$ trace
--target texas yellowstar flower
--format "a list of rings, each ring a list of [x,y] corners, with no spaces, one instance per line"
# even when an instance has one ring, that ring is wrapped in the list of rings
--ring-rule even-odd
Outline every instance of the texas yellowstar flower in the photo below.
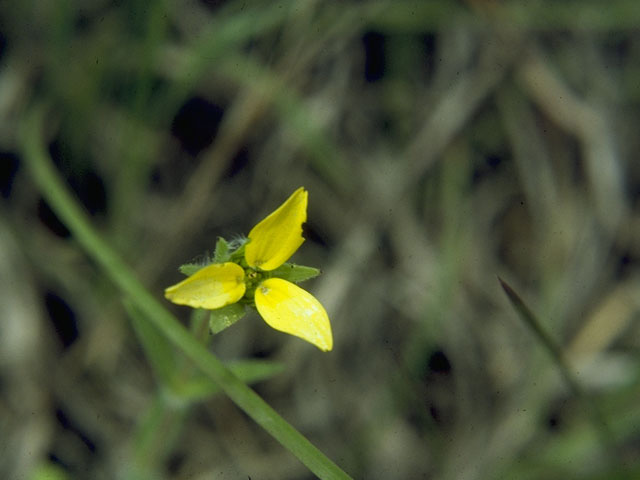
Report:
[[[308,192],[301,186],[277,209],[252,228],[247,239],[241,240],[233,251],[227,252],[228,244],[223,240],[220,254],[216,246],[216,260],[225,260],[202,267],[183,281],[166,289],[165,297],[174,303],[199,308],[214,310],[239,302],[255,307],[267,324],[277,330],[302,338],[324,351],[331,351],[333,344],[331,327],[327,313],[318,300],[309,293],[293,283],[317,275],[316,269],[285,263],[303,243],[302,225],[306,220]]]

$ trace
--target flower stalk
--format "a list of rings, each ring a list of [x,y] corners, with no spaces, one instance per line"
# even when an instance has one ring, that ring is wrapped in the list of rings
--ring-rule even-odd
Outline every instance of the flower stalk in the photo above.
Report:
[[[65,224],[85,252],[144,315],[160,333],[179,349],[204,373],[223,390],[232,401],[302,462],[309,470],[321,479],[351,479],[348,475],[283,418],[258,395],[235,375],[213,354],[197,341],[185,327],[157,301],[155,297],[142,285],[133,272],[99,234],[92,227],[86,214],[72,196],[53,166],[43,144],[43,127],[46,109],[36,108],[26,114],[20,126],[20,148],[27,166],[36,184],[51,207]]]

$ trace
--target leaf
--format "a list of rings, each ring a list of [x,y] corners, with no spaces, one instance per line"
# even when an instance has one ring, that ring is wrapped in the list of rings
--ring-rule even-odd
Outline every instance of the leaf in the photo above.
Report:
[[[246,238],[240,238],[229,242],[230,253],[229,256],[230,261],[238,264],[242,264],[246,266],[245,258],[245,248],[247,240]]]
[[[190,276],[194,274],[198,271],[205,267],[206,265],[197,264],[193,263],[187,263],[189,264],[184,264],[179,267],[179,271],[185,275]]]
[[[234,303],[218,309],[212,310],[210,316],[209,327],[212,333],[216,334],[231,326],[243,317],[246,314],[244,305]]]
[[[126,311],[131,319],[134,330],[139,339],[148,358],[152,368],[159,382],[166,387],[173,388],[176,383],[175,379],[176,373],[176,351],[166,338],[146,319],[144,315],[134,304],[130,299],[125,298],[123,302]]]
[[[214,252],[214,263],[224,263],[230,261],[230,250],[228,242],[222,237],[218,237],[217,240]]]
[[[229,369],[238,377],[246,383],[253,383],[271,378],[280,373],[284,370],[284,365],[278,362],[258,360],[239,360],[228,365]],[[184,401],[191,402],[200,401],[220,392],[220,388],[206,376],[199,374],[198,376],[180,387],[179,391],[172,392]]]
[[[48,463],[43,463],[39,464],[28,478],[31,480],[68,480],[71,478],[63,468],[56,464],[52,462]]]
[[[298,283],[318,276],[321,272],[321,270],[316,268],[289,263],[285,263],[279,267],[269,272],[271,277],[278,277],[293,283]]]

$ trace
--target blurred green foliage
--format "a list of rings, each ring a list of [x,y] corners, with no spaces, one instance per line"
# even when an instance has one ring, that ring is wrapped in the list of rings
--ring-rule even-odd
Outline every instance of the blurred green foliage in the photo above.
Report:
[[[139,326],[100,267],[88,259],[35,187],[18,146],[19,127],[33,108],[48,108],[44,139],[53,162],[92,218],[94,225],[160,300],[164,288],[182,279],[177,267],[212,254],[217,238],[245,232],[301,184],[310,191],[307,245],[292,262],[321,266],[324,274],[307,284],[328,310],[334,330],[335,350],[328,354],[268,328],[253,314],[213,338],[211,350],[242,372],[269,403],[354,478],[521,479],[531,478],[626,479],[640,478],[640,369],[639,354],[640,165],[637,161],[640,90],[640,13],[635,0],[594,1],[438,0],[408,2],[68,1],[3,4],[0,58],[0,410],[3,440],[1,478],[41,478],[49,467],[59,478],[191,478],[310,478],[309,471],[220,395],[215,395],[189,368],[153,358],[154,347],[138,341]],[[585,395],[596,401],[611,429],[611,445],[601,445],[588,408],[569,389],[538,338],[525,327],[500,289],[496,274],[514,286],[556,342]],[[184,371],[186,402],[168,394],[165,382],[176,371]],[[167,305],[188,323],[188,309]]]

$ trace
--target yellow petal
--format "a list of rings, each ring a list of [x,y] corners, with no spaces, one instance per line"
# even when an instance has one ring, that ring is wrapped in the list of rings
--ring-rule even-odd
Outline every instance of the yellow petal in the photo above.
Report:
[[[236,302],[241,299],[245,292],[244,271],[240,266],[234,263],[210,264],[201,269],[183,281],[166,289],[165,297],[174,303],[182,305],[187,305],[195,308],[216,309]]]
[[[309,293],[294,284],[279,278],[272,278],[266,280],[259,285],[255,292],[255,303],[258,311],[268,325],[275,329],[301,338],[313,344],[325,352],[332,349],[333,344],[331,326],[327,313],[319,301]]]
[[[245,257],[249,266],[259,268],[266,271],[272,270],[278,267],[291,257],[304,241],[302,234],[302,225],[306,220],[308,194],[304,187],[300,187],[277,209],[255,226],[247,236],[251,241],[245,246]]]

